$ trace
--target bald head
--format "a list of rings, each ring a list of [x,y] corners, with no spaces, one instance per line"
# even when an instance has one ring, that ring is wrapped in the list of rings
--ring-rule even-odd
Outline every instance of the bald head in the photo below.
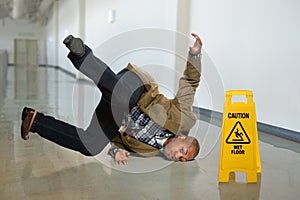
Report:
[[[196,138],[189,136],[181,135],[177,135],[168,142],[164,149],[164,155],[169,159],[175,161],[184,161],[182,162],[193,160],[198,154],[200,150],[200,146],[199,143]]]
[[[191,151],[192,153],[193,151],[192,158],[193,159],[198,155],[200,150],[200,146],[198,141],[197,139],[193,137],[189,137],[191,141],[189,149],[190,147]]]

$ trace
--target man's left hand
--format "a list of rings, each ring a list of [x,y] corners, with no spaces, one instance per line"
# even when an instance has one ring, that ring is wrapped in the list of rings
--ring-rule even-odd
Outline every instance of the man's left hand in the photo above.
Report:
[[[202,43],[202,42],[199,36],[195,33],[191,33],[191,34],[195,39],[196,40],[193,46],[191,47],[190,48],[190,54],[193,55],[197,55],[201,53]]]

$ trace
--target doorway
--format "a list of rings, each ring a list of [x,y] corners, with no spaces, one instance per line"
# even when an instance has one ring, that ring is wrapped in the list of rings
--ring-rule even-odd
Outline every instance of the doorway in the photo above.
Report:
[[[29,39],[14,39],[14,58],[15,66],[14,68],[15,80],[23,82],[23,84],[16,85],[15,90],[15,99],[24,98],[29,99],[36,98],[38,94],[38,84],[37,80],[38,76],[38,41]]]
[[[25,39],[14,39],[14,51],[15,65],[18,66],[37,67],[38,65],[38,44],[37,40]]]

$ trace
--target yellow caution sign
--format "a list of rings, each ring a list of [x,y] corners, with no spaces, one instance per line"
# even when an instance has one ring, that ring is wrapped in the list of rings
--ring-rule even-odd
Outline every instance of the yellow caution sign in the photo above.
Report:
[[[222,133],[220,154],[219,175],[219,182],[229,182],[229,174],[232,172],[245,172],[246,176],[247,182],[257,182],[257,173],[261,173],[261,169],[259,149],[257,128],[256,121],[255,105],[253,101],[253,91],[243,90],[226,91],[226,100],[224,106],[223,118]],[[232,102],[232,96],[246,96],[247,102]]]

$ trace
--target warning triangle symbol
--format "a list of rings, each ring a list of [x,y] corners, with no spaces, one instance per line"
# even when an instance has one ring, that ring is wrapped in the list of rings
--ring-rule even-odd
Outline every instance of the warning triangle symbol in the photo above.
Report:
[[[250,139],[247,134],[245,130],[240,121],[237,121],[230,133],[226,140],[226,143],[229,144],[249,144],[251,143]]]

